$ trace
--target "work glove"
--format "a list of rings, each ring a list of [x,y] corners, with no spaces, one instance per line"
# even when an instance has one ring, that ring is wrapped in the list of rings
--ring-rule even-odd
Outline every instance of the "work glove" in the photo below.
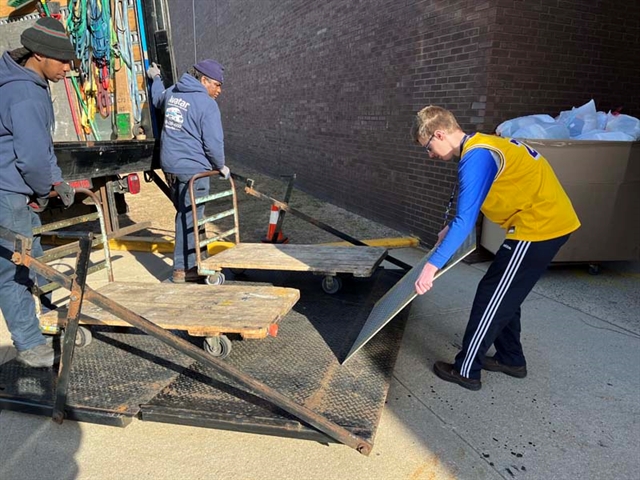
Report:
[[[154,62],[153,61],[147,69],[147,76],[150,80],[154,80],[156,76],[160,76],[160,69],[158,65]]]
[[[223,179],[228,180],[230,177],[230,169],[226,166],[224,166],[219,170],[220,174],[220,175]]]
[[[49,201],[47,197],[37,197],[36,199],[28,204],[28,207],[33,211],[37,213],[41,213],[45,210],[47,206]]]
[[[70,207],[74,202],[75,190],[66,182],[63,181],[58,183],[54,184],[54,191],[57,192],[63,204],[66,208]]]

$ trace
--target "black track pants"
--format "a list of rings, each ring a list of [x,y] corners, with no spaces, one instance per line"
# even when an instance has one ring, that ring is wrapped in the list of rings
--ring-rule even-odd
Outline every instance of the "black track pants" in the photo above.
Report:
[[[481,375],[482,362],[490,346],[495,343],[497,359],[504,364],[514,366],[522,366],[526,365],[520,341],[520,307],[562,245],[568,240],[569,234],[555,239],[537,242],[505,240],[478,286],[471,312],[464,336],[462,349],[455,358],[455,368],[463,377],[479,379]]]

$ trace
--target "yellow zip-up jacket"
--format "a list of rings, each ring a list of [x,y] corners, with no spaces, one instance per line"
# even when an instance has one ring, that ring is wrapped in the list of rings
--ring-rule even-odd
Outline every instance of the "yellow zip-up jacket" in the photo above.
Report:
[[[542,241],[557,238],[577,230],[580,226],[580,222],[568,197],[548,162],[541,154],[522,142],[512,139],[477,133],[467,138],[462,148],[461,157],[474,149],[480,148],[487,149],[494,153],[498,165],[498,171],[487,196],[480,209],[486,217],[506,230],[508,239],[531,241]]]

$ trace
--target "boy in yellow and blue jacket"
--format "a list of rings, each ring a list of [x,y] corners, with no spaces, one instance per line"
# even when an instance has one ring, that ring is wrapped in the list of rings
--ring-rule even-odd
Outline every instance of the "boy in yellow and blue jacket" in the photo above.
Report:
[[[436,361],[433,372],[445,381],[456,383],[470,390],[480,390],[481,369],[502,372],[518,378],[527,376],[526,363],[520,340],[520,321],[521,305],[558,251],[580,224],[571,202],[546,159],[531,147],[516,140],[477,133],[468,135],[463,132],[452,113],[440,107],[428,106],[417,113],[412,130],[412,137],[426,149],[430,157],[446,161],[459,158],[458,176],[459,190],[457,215],[440,233],[432,254],[415,284],[416,292],[421,295],[432,287],[434,275],[449,259],[475,227],[480,212],[506,230],[506,238],[478,287],[465,333],[462,347],[453,364]],[[492,358],[484,356],[493,343],[497,352]]]

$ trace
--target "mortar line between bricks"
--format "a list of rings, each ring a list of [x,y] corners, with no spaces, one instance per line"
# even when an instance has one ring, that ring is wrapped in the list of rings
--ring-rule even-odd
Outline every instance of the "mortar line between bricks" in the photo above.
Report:
[[[454,428],[449,428],[450,431],[465,444],[478,455],[478,458],[486,464],[488,468],[492,469],[497,475],[506,480],[511,480],[500,473],[495,466],[490,465],[490,462],[483,457],[482,452],[478,451],[478,449],[463,437],[455,428],[452,423],[447,422],[444,418],[439,415],[406,385],[403,381],[399,379],[397,375],[393,373],[392,377],[404,388],[425,408],[430,412],[445,425]]]

